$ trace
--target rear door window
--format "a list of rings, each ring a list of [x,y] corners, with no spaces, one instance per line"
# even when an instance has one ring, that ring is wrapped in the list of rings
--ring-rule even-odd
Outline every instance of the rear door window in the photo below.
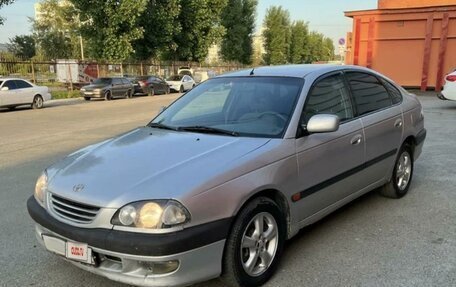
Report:
[[[17,89],[31,88],[33,86],[28,83],[22,80],[15,80],[15,82]]]
[[[353,107],[343,78],[341,74],[337,74],[335,75],[329,76],[317,82],[312,89],[303,112],[302,119],[302,124],[307,124],[307,123],[311,117],[317,114],[328,114],[337,115],[341,121],[345,121],[354,117]]]
[[[386,108],[392,105],[392,100],[389,94],[386,89],[378,79],[374,76],[366,73],[360,72],[347,72],[346,74],[353,96],[357,109],[359,117],[360,116],[379,110]]]

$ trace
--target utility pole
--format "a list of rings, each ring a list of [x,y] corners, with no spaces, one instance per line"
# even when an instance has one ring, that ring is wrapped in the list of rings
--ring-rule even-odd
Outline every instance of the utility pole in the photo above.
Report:
[[[81,35],[79,37],[80,42],[81,56],[81,60],[84,60],[84,54],[83,39]]]

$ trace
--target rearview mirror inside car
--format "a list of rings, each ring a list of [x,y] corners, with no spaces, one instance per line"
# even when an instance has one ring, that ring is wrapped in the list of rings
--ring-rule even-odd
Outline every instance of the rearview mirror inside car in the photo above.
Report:
[[[325,114],[319,114],[311,117],[307,124],[305,128],[306,129],[308,133],[312,134],[313,133],[321,133],[334,132],[338,130],[339,128],[340,123],[340,119],[337,115]]]

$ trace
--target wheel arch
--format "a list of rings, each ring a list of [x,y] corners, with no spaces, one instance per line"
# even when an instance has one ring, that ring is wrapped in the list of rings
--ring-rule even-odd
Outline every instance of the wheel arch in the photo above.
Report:
[[[409,136],[405,138],[407,139],[404,140],[402,145],[408,145],[410,148],[412,153],[412,157],[414,157],[415,148],[417,143],[416,141],[416,137],[412,135]]]
[[[266,188],[258,191],[247,197],[237,209],[234,215],[234,219],[232,224],[234,223],[241,210],[242,210],[252,201],[259,197],[265,197],[270,199],[276,203],[279,207],[286,221],[287,239],[288,239],[291,233],[291,219],[289,202],[287,201],[286,197],[283,193],[278,190],[274,188]],[[231,225],[230,231],[232,227]]]

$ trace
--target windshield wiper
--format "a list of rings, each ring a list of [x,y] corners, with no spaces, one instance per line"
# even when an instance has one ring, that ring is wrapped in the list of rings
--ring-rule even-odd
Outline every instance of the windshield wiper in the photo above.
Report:
[[[219,134],[232,136],[236,137],[240,134],[234,131],[230,131],[216,128],[204,126],[187,126],[185,127],[179,127],[178,130],[193,132],[207,133],[210,134]]]
[[[146,126],[148,126],[152,128],[164,129],[169,130],[178,131],[178,128],[173,127],[169,126],[159,123],[150,123]]]

